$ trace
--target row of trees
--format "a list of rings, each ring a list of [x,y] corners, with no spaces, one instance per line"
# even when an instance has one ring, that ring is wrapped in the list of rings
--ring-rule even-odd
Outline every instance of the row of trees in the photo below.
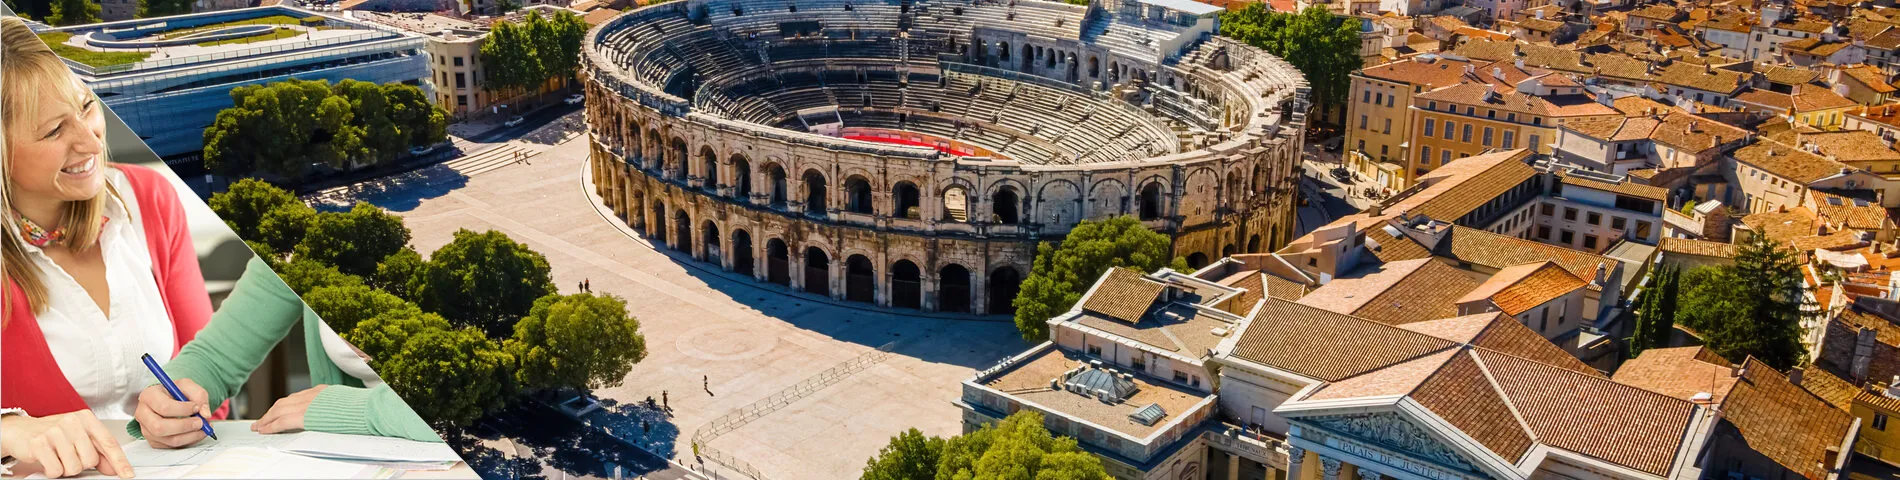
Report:
[[[1313,92],[1313,101],[1324,107],[1338,108],[1345,106],[1350,90],[1350,75],[1364,66],[1360,52],[1359,19],[1334,15],[1323,6],[1312,6],[1296,14],[1272,11],[1268,2],[1256,2],[1237,9],[1231,8],[1221,14],[1220,34],[1263,49],[1286,60],[1304,74]]]
[[[323,80],[291,80],[262,85],[242,86],[230,90],[234,106],[218,112],[213,124],[203,131],[205,167],[213,171],[230,176],[262,176],[287,181],[302,181],[316,164],[341,169],[372,165],[394,159],[410,147],[440,143],[447,138],[447,114],[416,86],[393,83],[383,85],[347,79],[333,85]]]
[[[622,299],[614,295],[556,294],[544,256],[498,232],[457,231],[453,240],[425,258],[407,245],[412,235],[399,218],[363,202],[344,212],[316,212],[286,191],[256,179],[245,179],[211,198],[211,207],[259,254],[338,333],[371,357],[371,364],[422,417],[440,426],[464,425],[507,404],[519,394],[544,389],[588,389],[618,386],[634,364],[645,357],[645,341]]]
[[[569,78],[578,70],[582,39],[589,27],[584,20],[570,12],[562,11],[544,17],[539,11],[529,12],[521,22],[502,22],[495,24],[480,49],[484,70],[482,81],[483,88],[491,92],[516,93],[531,93],[555,78]]]
[[[1758,233],[1740,243],[1733,264],[1684,270],[1671,267],[1659,271],[1640,308],[1637,330],[1631,340],[1632,352],[1665,346],[1676,323],[1698,332],[1713,351],[1731,360],[1740,360],[1751,356],[1778,369],[1785,370],[1801,363],[1807,349],[1803,343],[1801,321],[1817,314],[1805,304],[1801,263],[1793,250]]]
[[[4,0],[8,9],[23,17],[40,17],[49,24],[56,26],[66,26],[101,22],[102,7],[99,2],[88,0],[51,0],[26,1]],[[140,18],[147,18],[179,15],[191,13],[192,0],[140,0],[136,16]]]
[[[1124,267],[1150,272],[1169,266],[1181,271],[1189,270],[1184,259],[1171,256],[1171,241],[1168,236],[1149,230],[1133,216],[1121,216],[1099,221],[1080,221],[1059,243],[1041,242],[1032,268],[1012,304],[1016,310],[1015,322],[1026,341],[1038,342],[1048,337],[1047,320],[1072,308],[1086,290],[1111,268]]]
[[[868,462],[861,475],[862,480],[942,480],[986,478],[1069,480],[1101,480],[1109,478],[1100,458],[1081,449],[1074,438],[1053,435],[1044,427],[1042,414],[1024,409],[1001,421],[985,426],[974,432],[949,438],[927,437],[914,428],[893,437],[890,443]]]

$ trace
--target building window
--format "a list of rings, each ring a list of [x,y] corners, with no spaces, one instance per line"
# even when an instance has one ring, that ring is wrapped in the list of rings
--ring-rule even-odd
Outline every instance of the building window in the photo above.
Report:
[[[1597,247],[1597,243],[1598,237],[1594,235],[1585,235],[1583,239],[1583,247],[1588,250],[1593,250]]]
[[[1473,129],[1472,125],[1467,123],[1468,124],[1463,125],[1461,140],[1463,142],[1468,143],[1472,141],[1473,133]]]
[[[453,57],[453,65],[457,67],[464,66],[464,58],[460,56]]]
[[[1188,379],[1187,375],[1183,372],[1178,370],[1173,372],[1173,381],[1177,383],[1184,384],[1188,383]]]
[[[1875,413],[1873,424],[1874,428],[1877,430],[1885,431],[1888,417],[1886,414],[1879,413]]]
[[[1435,119],[1425,119],[1423,125],[1423,136],[1430,137],[1434,135],[1435,129]]]
[[[1430,101],[1432,102],[1428,102],[1428,106],[1427,110],[1434,110],[1438,107],[1435,101]]]
[[[1131,358],[1131,368],[1138,371],[1146,371],[1146,363],[1144,358],[1138,354]]]
[[[1366,115],[1362,115],[1360,119],[1359,126],[1360,130],[1366,130],[1368,125],[1368,118]]]
[[[1368,91],[1362,91],[1362,103],[1369,103],[1371,99],[1372,92]]]
[[[1494,129],[1491,127],[1487,127],[1483,130],[1482,139],[1482,144],[1487,147],[1493,146],[1493,137]]]
[[[1507,116],[1507,121],[1513,122],[1517,122],[1517,117],[1515,113],[1508,113]]]
[[[1494,110],[1487,110],[1486,117],[1491,119],[1495,119],[1496,117],[1496,111]]]
[[[1384,120],[1384,125],[1383,134],[1391,134],[1392,120],[1388,118]]]
[[[1566,207],[1563,216],[1564,220],[1569,221],[1575,221],[1577,218],[1578,209]]]
[[[1648,239],[1650,236],[1651,226],[1650,222],[1640,220],[1636,222],[1636,238],[1643,239]]]
[[[457,106],[462,107],[468,107],[468,95],[456,95],[457,102]]]
[[[1450,150],[1442,150],[1441,153],[1441,158],[1440,163],[1442,167],[1442,165],[1450,162],[1452,153]]]
[[[1545,217],[1549,217],[1554,215],[1554,204],[1541,204],[1541,215]]]
[[[1525,147],[1532,149],[1536,149],[1539,145],[1539,140],[1540,140],[1538,135],[1529,135],[1529,141]]]
[[[1444,133],[1443,138],[1448,140],[1455,138],[1455,122],[1447,120],[1444,125]]]
[[[1422,146],[1421,149],[1420,163],[1425,165],[1429,165],[1431,160],[1431,146]]]
[[[455,79],[455,88],[460,89],[466,89],[466,74],[459,72],[457,72],[454,77]]]
[[[1549,226],[1539,225],[1537,228],[1537,237],[1542,240],[1549,240],[1550,238],[1551,230]]]
[[[1568,245],[1572,243],[1574,239],[1574,232],[1567,230],[1561,230],[1560,235],[1559,242],[1565,245]]]
[[[1586,220],[1589,224],[1594,226],[1601,225],[1601,215],[1596,212],[1588,212],[1586,216]]]
[[[1100,347],[1096,345],[1088,345],[1087,350],[1088,354],[1092,356],[1101,357],[1102,351]]]

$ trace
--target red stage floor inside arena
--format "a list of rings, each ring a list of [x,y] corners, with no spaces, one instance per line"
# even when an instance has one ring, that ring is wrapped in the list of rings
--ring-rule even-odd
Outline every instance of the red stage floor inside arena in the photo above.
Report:
[[[932,148],[945,153],[962,156],[973,156],[973,152],[946,147],[939,146],[931,143],[894,138],[852,135],[847,135],[843,138],[873,142]]]

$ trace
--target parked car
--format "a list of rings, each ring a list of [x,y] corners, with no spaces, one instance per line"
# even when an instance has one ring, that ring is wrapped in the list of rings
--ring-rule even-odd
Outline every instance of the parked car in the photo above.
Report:
[[[441,144],[433,144],[431,145],[422,145],[413,147],[409,150],[409,154],[413,156],[421,156],[434,152]]]
[[[565,98],[564,103],[571,105],[579,104],[583,102],[585,98],[583,94],[577,93]]]
[[[525,121],[524,117],[518,115],[512,117],[503,123],[508,127],[513,127],[521,124]]]

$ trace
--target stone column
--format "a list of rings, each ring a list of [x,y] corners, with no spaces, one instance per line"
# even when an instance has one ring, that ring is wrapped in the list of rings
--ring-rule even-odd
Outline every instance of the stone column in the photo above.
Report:
[[[1322,467],[1322,480],[1339,480],[1340,472],[1342,464],[1339,460],[1325,457],[1321,457],[1320,460]]]
[[[1302,447],[1288,445],[1288,471],[1287,478],[1290,480],[1304,480],[1302,466],[1306,452]]]

